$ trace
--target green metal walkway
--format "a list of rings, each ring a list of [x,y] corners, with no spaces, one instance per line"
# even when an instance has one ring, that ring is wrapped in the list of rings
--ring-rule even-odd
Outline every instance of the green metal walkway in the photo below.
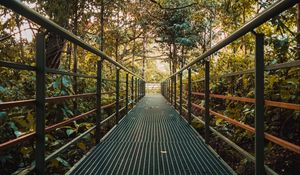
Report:
[[[114,174],[143,175],[149,174],[154,175],[166,174],[173,175],[177,174],[190,175],[195,174],[220,175],[233,174],[229,167],[215,154],[209,149],[200,136],[167,102],[161,95],[147,95],[136,106],[100,144],[69,173],[76,175],[89,174],[107,174],[109,175]]]

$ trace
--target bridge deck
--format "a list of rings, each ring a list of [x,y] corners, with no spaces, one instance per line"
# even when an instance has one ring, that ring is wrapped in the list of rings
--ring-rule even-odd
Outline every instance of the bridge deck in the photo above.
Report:
[[[222,160],[219,159],[206,145],[200,137],[176,111],[171,107],[161,95],[146,95],[137,105],[117,126],[103,142],[96,146],[96,148],[82,161],[78,165],[70,174],[117,174],[140,175],[150,174],[154,175],[167,174],[173,175],[178,174],[208,174],[223,175],[232,173]]]

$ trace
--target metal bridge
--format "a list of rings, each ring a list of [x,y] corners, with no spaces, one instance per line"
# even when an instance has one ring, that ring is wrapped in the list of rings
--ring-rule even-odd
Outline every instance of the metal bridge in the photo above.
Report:
[[[36,73],[36,94],[34,98],[25,100],[9,101],[0,103],[0,111],[6,111],[18,107],[32,107],[35,111],[36,129],[32,132],[0,144],[0,151],[15,147],[26,141],[34,140],[35,154],[35,159],[34,163],[21,172],[26,173],[34,171],[40,175],[45,174],[46,163],[55,158],[69,147],[91,132],[95,131],[96,145],[66,174],[171,174],[236,174],[209,146],[210,134],[216,135],[247,159],[255,163],[255,171],[257,175],[277,173],[264,164],[264,139],[274,143],[296,153],[300,154],[300,146],[264,132],[264,106],[269,106],[293,110],[300,110],[300,104],[295,104],[264,100],[264,71],[289,68],[299,66],[300,60],[269,66],[264,66],[264,35],[253,31],[267,21],[295,5],[298,0],[280,0],[247,23],[231,35],[185,66],[161,83],[161,95],[145,95],[145,81],[140,77],[101,51],[86,43],[77,36],[58,25],[16,0],[0,0],[0,4],[27,18],[48,31],[59,35],[66,40],[99,57],[97,64],[97,70],[94,75],[88,75],[45,67],[45,33],[39,33],[36,38],[36,66],[0,61],[0,67],[18,70],[24,70]],[[222,75],[224,77],[255,73],[255,92],[256,98],[237,97],[210,93],[209,80],[217,77],[210,77],[210,66],[209,57],[232,42],[250,32],[254,34],[256,41],[255,69]],[[77,94],[65,96],[47,97],[45,76],[54,74],[95,80],[96,92],[92,93]],[[74,121],[94,116],[94,126],[50,154],[46,155],[45,137],[46,133],[74,122]],[[50,125],[46,125],[46,105],[50,103],[58,103],[74,99],[94,99],[96,102],[93,108],[84,113],[72,117],[66,120]],[[210,109],[209,100],[213,98],[223,99],[255,104],[255,128],[240,122]],[[231,124],[244,129],[255,135],[255,157],[234,143],[210,126],[211,117],[221,118]],[[115,80],[105,79],[102,75],[102,64],[110,64],[116,68]],[[189,125],[194,117],[206,126],[204,139]],[[192,67],[201,65],[205,71],[205,79],[191,81]],[[115,125],[104,137],[100,127],[105,123],[113,121]],[[111,81],[115,83],[111,92],[103,92],[102,82]],[[115,101],[108,104],[102,104],[102,98],[104,94],[115,95]],[[203,82],[205,86],[203,93],[191,88],[194,82]],[[105,119],[102,110],[111,108],[115,111]],[[204,98],[205,103],[203,106],[192,101],[194,97]],[[205,116],[201,118],[193,113],[193,108],[204,111]],[[183,71],[188,73],[187,79],[183,81]]]
[[[137,105],[116,127],[86,158],[79,162],[75,169],[69,173],[78,175],[85,174],[142,174],[147,175],[168,174],[172,175],[179,174],[234,174],[227,164],[217,156],[212,149],[207,146],[201,136],[176,112],[174,108],[169,105],[162,95],[146,95]]]

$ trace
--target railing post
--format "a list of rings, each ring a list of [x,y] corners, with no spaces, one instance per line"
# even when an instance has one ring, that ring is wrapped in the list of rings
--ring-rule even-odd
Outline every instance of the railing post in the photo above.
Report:
[[[166,91],[167,101],[169,101],[170,94],[169,93],[169,80],[166,80]]]
[[[96,117],[96,132],[95,130],[96,141],[97,145],[100,141],[101,137],[101,117],[102,119],[101,112],[101,102],[102,96],[101,97],[102,84],[102,59],[101,61],[97,61],[97,75],[96,92],[97,96],[96,99],[96,110],[97,108]]]
[[[161,91],[163,96],[165,97],[165,83],[163,81],[161,84]]]
[[[173,103],[173,96],[174,98],[173,91],[173,77],[171,77],[170,80],[170,96],[171,94],[170,101],[171,106]]]
[[[115,108],[116,112],[116,122],[114,123],[118,124],[119,120],[119,78],[120,70],[117,66],[116,71],[116,104],[115,106],[116,110]]]
[[[179,114],[182,115],[182,72],[180,72],[179,75],[179,87],[180,85],[179,89],[180,87],[179,92]]]
[[[126,105],[125,103],[126,107],[125,105],[126,111],[126,115],[128,112],[128,100],[129,102],[128,97],[128,79],[129,77],[127,72],[126,77],[126,95],[125,93],[126,97],[125,96],[126,100]]]
[[[135,104],[137,104],[138,100],[137,87],[138,89],[138,78],[135,78]]]
[[[163,94],[166,99],[166,84],[164,80],[163,85],[163,93],[165,94]]]
[[[165,96],[164,93],[164,82],[162,82],[161,85],[161,93],[164,97]]]
[[[189,67],[188,70],[188,98],[187,96],[188,100],[188,107],[187,105],[188,109],[188,122],[191,123],[191,111],[192,107],[191,96],[191,67]]]
[[[144,95],[144,81],[142,81],[142,87],[141,85],[142,92],[141,97],[145,96]]]
[[[171,80],[169,78],[168,83],[168,89],[169,97],[168,95],[169,99],[168,99],[170,103],[171,101],[171,96],[172,98],[171,89]]]
[[[166,100],[168,97],[167,84],[166,80],[167,81],[166,79],[164,83],[165,92],[165,96]]]
[[[131,79],[131,95],[132,109],[134,106],[134,76],[132,76]]]
[[[145,95],[145,84],[146,86],[145,81],[143,81],[142,91],[143,93],[142,92],[142,97],[146,96]]]
[[[166,96],[167,102],[169,100],[168,97],[169,99],[168,86],[168,80],[165,80],[165,86]]]
[[[140,100],[141,96],[141,81],[142,80],[138,79],[138,100]]]
[[[255,63],[255,131],[256,129],[255,136],[255,174],[257,175],[261,175],[265,174],[264,163],[264,35],[262,34],[256,34],[256,42]]]
[[[141,97],[145,96],[144,95],[144,87],[145,83],[146,82],[142,81],[142,87],[141,85],[142,91]]]
[[[168,91],[169,97],[168,95],[168,100],[171,104],[172,97],[172,94],[171,87],[172,89],[171,84],[171,77],[168,81]]]
[[[45,174],[45,98],[46,94],[45,79],[45,59],[46,61],[45,54],[45,35],[42,33],[38,33],[36,37],[36,147],[35,154],[36,174],[42,175]]]
[[[174,78],[174,106],[175,110],[176,108],[177,104],[176,106],[177,101],[176,88],[176,76],[178,75],[175,75]]]
[[[137,80],[137,103],[139,100],[139,91],[140,85],[139,87],[140,82],[138,78]]]
[[[208,145],[209,141],[209,133],[210,131],[209,126],[210,120],[209,103],[209,98],[210,92],[209,88],[210,74],[210,70],[209,70],[210,68],[209,61],[205,61],[205,141]]]

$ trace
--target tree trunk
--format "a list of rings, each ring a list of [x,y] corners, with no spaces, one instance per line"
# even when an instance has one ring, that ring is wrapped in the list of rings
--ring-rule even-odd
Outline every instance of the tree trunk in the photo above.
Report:
[[[146,49],[147,41],[145,29],[144,29],[143,44],[143,56],[142,60],[143,58],[142,63],[142,78],[144,78],[145,74],[145,67],[146,53]]]
[[[23,39],[21,29],[21,23],[20,25],[21,20],[22,20],[20,15],[17,15],[16,18],[16,22],[19,34],[19,38],[20,42],[19,40],[20,44],[20,54],[21,52],[20,58],[25,59],[25,56],[24,51],[22,37]]]
[[[170,44],[169,47],[169,70],[170,68],[169,72],[170,70],[170,75],[171,75],[173,71],[172,70],[173,57],[172,48],[172,44]]]
[[[177,47],[175,43],[173,45],[173,75],[176,71],[177,67]]]
[[[183,45],[182,48],[181,53],[181,57],[180,64],[181,62],[180,68],[182,68],[184,66],[185,62],[185,51],[184,53],[185,50]]]
[[[297,50],[298,54],[297,52],[297,58],[295,59],[300,60],[300,3],[298,3],[297,6]]]
[[[73,32],[76,36],[78,33],[78,17],[79,19],[78,12],[78,0],[75,1],[75,6],[73,14],[74,14],[74,19],[73,23],[74,29],[73,27]],[[78,67],[77,50],[77,45],[75,44],[73,44],[73,49],[74,47],[73,54],[74,61],[73,68],[73,72],[76,73],[77,73]],[[77,78],[76,76],[72,79],[74,80],[73,85],[73,90],[76,95],[79,92],[77,91],[78,87]],[[73,102],[73,104],[74,114],[77,115],[77,102],[76,97]]]
[[[103,51],[104,51],[104,0],[101,0],[101,4],[100,15],[100,26],[101,24],[100,33],[101,42],[100,45],[100,50]]]
[[[46,59],[46,66],[49,68],[53,68],[57,69],[59,67],[60,63],[60,57],[62,53],[65,43],[65,39],[64,39],[58,35],[52,33],[48,33],[48,34],[46,38]]]
[[[119,33],[117,30],[116,38],[115,49],[115,53],[116,61],[119,62],[119,54],[118,56],[119,48],[119,36],[120,38]],[[118,7],[117,18],[117,28],[119,28],[120,22],[120,10]]]

